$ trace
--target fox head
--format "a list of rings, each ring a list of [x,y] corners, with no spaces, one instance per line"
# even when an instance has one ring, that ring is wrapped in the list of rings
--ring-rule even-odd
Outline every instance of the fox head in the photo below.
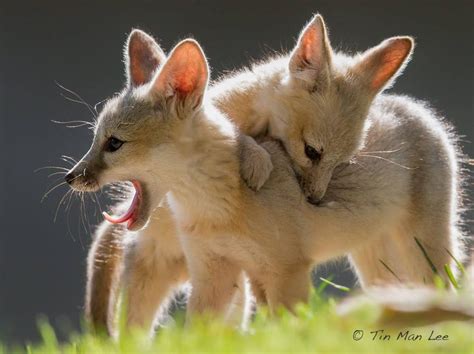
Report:
[[[376,95],[391,84],[407,63],[411,55],[414,43],[411,37],[393,37],[359,55],[352,57],[333,53],[324,21],[320,15],[316,15],[310,23],[302,30],[297,43],[289,58],[288,77],[279,90],[276,99],[280,112],[284,112],[284,119],[277,129],[277,135],[284,143],[295,164],[295,169],[302,181],[304,192],[310,202],[318,204],[324,196],[333,171],[338,165],[349,162],[359,149],[363,146],[369,108]]]
[[[204,94],[208,80],[208,68],[206,59],[198,43],[190,39],[180,42],[173,50],[167,60],[163,52],[153,39],[143,32],[135,30],[129,36],[126,47],[125,56],[127,83],[123,91],[107,101],[99,115],[91,147],[81,160],[66,174],[66,180],[72,188],[82,191],[94,191],[109,183],[124,181],[131,181],[135,188],[135,195],[128,211],[121,218],[114,218],[104,213],[105,218],[114,223],[126,222],[129,230],[138,230],[145,226],[153,210],[160,202],[166,192],[167,179],[173,176],[173,162],[179,159],[174,143],[176,134],[183,129],[185,118],[195,115],[201,108]]]

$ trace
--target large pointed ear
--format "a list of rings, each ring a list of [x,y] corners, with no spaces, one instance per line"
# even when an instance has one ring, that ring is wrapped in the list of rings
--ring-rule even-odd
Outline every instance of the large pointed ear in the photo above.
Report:
[[[127,84],[132,87],[136,87],[149,82],[160,65],[164,63],[166,57],[163,51],[154,39],[143,31],[136,29],[134,29],[130,34],[127,40],[125,48],[124,59],[126,67]]]
[[[409,61],[413,52],[414,44],[413,38],[407,37],[395,37],[387,39],[377,46],[366,51],[362,55],[358,61],[350,70],[352,74],[360,80],[365,87],[374,95],[385,88],[389,87],[394,81],[397,76],[401,74],[404,68]]]
[[[313,88],[317,82],[329,78],[331,68],[332,54],[332,49],[329,40],[326,27],[322,16],[318,14],[305,26],[301,33],[296,46],[290,56],[289,67],[291,75],[308,83]]]
[[[195,109],[201,105],[208,82],[209,70],[206,58],[198,42],[192,39],[186,39],[181,42],[174,48],[166,62],[156,76],[151,86],[151,95],[160,95],[166,97],[174,97]]]

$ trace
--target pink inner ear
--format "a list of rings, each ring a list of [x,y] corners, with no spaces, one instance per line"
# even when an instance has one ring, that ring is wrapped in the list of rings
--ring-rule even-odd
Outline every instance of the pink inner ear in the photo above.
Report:
[[[189,67],[185,71],[178,73],[175,78],[175,89],[177,93],[181,96],[186,96],[193,92],[197,88],[198,84],[198,80],[201,75],[200,70],[196,67]]]
[[[312,58],[313,56],[315,43],[317,38],[316,30],[315,29],[313,25],[311,28],[306,31],[302,40],[302,55],[303,59],[307,62],[310,62],[316,58]]]
[[[205,90],[208,76],[207,63],[203,53],[198,44],[192,40],[188,39],[183,41],[175,47],[164,66],[157,76],[151,88],[155,93],[169,95],[176,95],[181,98],[192,96],[192,99],[199,99],[195,102],[201,102],[199,98],[201,98]]]
[[[152,39],[140,34],[134,34],[134,36],[130,41],[128,50],[129,52],[129,64],[130,78],[133,85],[136,86],[142,85],[148,82],[151,78],[154,72],[158,67],[163,59],[159,49]]]
[[[130,58],[130,74],[134,85],[143,85],[146,81],[146,75],[141,64],[144,59],[148,61],[149,60],[143,53],[144,48],[141,44],[135,43],[130,46],[129,50]]]
[[[371,88],[375,90],[379,90],[394,75],[403,63],[405,59],[409,53],[411,49],[412,43],[408,40],[394,40],[388,47],[384,49],[380,56],[378,60],[377,66],[378,68],[375,73],[372,79],[371,84]]]

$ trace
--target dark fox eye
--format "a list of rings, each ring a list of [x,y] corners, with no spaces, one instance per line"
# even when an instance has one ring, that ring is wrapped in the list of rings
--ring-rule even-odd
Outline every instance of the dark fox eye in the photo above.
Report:
[[[316,162],[320,160],[321,158],[321,153],[311,146],[306,144],[305,147],[305,153],[308,158],[314,162]]]
[[[114,152],[118,150],[122,146],[124,142],[114,137],[110,137],[107,141],[105,145],[104,150],[108,152]]]

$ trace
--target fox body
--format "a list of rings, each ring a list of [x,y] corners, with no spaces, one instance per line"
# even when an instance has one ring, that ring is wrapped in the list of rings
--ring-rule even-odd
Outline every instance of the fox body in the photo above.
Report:
[[[322,18],[318,15],[303,31],[295,49],[289,57],[275,59],[217,83],[209,92],[208,102],[202,106],[203,91],[207,81],[207,65],[195,42],[180,44],[157,74],[153,74],[164,59],[153,41],[142,32],[129,39],[129,87],[119,96],[110,101],[101,114],[93,146],[88,154],[71,172],[72,186],[79,189],[96,188],[115,180],[139,180],[141,205],[128,229],[139,230],[148,222],[147,227],[123,240],[124,227],[105,223],[99,230],[89,256],[86,310],[96,325],[106,325],[111,333],[117,288],[122,270],[119,260],[125,253],[124,282],[127,292],[129,324],[149,327],[160,305],[174,287],[190,278],[193,286],[189,311],[214,311],[229,314],[232,300],[241,301],[246,296],[242,270],[249,275],[256,297],[273,307],[282,304],[291,308],[295,302],[305,300],[309,284],[308,272],[312,265],[348,253],[363,286],[395,282],[420,283],[432,281],[432,272],[414,240],[419,239],[438,269],[452,262],[447,250],[459,257],[461,253],[457,228],[457,161],[456,150],[444,124],[424,105],[407,97],[379,94],[401,70],[411,54],[412,41],[405,37],[391,39],[359,56],[350,57],[332,52]],[[236,127],[254,137],[266,133],[282,141],[262,143],[266,154],[247,143]],[[124,151],[108,152],[111,136],[118,136]],[[269,177],[257,194],[241,181],[240,173],[249,181],[255,176],[257,189]],[[262,177],[252,159],[254,151],[266,162]],[[140,61],[143,53],[161,59]],[[85,166],[90,171],[87,176],[78,174]],[[184,57],[192,57],[196,64],[190,64]],[[132,51],[136,41],[140,50]],[[147,70],[148,62],[155,70]]]

